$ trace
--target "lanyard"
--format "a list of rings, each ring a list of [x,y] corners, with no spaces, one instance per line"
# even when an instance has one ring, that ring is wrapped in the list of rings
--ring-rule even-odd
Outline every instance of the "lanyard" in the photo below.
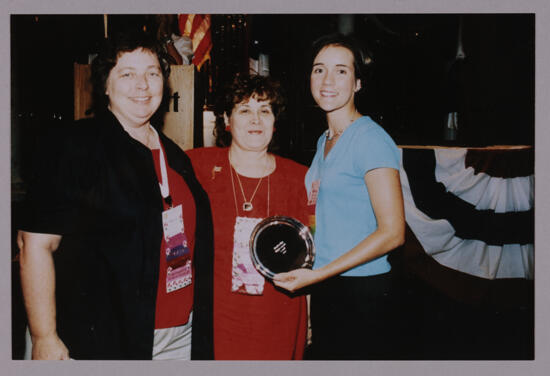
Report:
[[[159,182],[159,185],[162,196],[168,206],[172,207],[172,200],[170,194],[168,180],[166,164],[162,145],[157,131],[150,125],[151,128],[155,133],[159,142],[159,155],[161,175],[161,182]]]

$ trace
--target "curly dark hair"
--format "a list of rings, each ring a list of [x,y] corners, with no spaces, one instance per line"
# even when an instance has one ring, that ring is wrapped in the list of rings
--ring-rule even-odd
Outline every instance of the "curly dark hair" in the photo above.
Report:
[[[230,146],[232,139],[231,133],[226,130],[226,125],[224,119],[224,113],[228,118],[237,104],[247,101],[251,98],[261,101],[266,100],[270,103],[276,122],[284,111],[285,107],[284,97],[280,83],[276,80],[270,77],[256,75],[248,76],[250,75],[237,74],[232,82],[228,83],[223,92],[219,97],[215,107],[216,122],[214,132],[216,139],[216,146],[223,147]]]
[[[107,111],[109,103],[109,98],[105,93],[107,80],[111,71],[117,63],[119,57],[124,53],[131,52],[139,49],[143,49],[149,51],[157,57],[161,68],[164,86],[163,98],[159,109],[165,108],[170,94],[170,89],[168,83],[168,79],[170,72],[170,66],[167,58],[162,46],[152,35],[145,32],[136,32],[118,33],[111,39],[106,39],[101,47],[97,57],[93,60],[91,68],[91,81],[93,88],[93,103],[92,110],[96,114]]]

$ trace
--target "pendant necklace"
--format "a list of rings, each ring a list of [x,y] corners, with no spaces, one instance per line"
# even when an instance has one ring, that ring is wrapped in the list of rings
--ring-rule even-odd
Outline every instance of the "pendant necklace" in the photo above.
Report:
[[[347,128],[347,125],[345,128],[338,130],[334,131],[331,136],[331,134],[330,129],[327,129],[325,133],[326,140],[331,141],[335,138],[341,136],[343,133]],[[356,108],[355,110],[349,121],[350,124],[357,120],[356,115],[358,115],[359,114]]]
[[[238,173],[235,169],[235,171],[243,199],[242,210],[246,212],[249,212],[253,210],[253,206],[252,202],[261,184],[263,177],[260,178],[249,200],[247,200],[244,191],[242,183]],[[230,160],[230,165],[231,179],[236,209],[237,209],[237,204],[233,173],[234,168]],[[267,176],[268,182],[268,213],[269,211],[269,175]]]
[[[330,136],[330,131],[328,128],[325,134],[326,138],[328,141],[332,141],[335,137],[339,137],[344,131],[345,130],[340,130],[335,132],[331,135]]]

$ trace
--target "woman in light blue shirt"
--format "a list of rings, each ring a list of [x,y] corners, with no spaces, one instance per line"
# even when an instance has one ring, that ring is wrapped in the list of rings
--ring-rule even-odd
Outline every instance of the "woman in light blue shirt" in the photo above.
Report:
[[[359,114],[354,101],[356,93],[363,88],[364,55],[353,39],[336,34],[323,37],[314,43],[310,87],[313,98],[326,115],[328,129],[318,140],[317,151],[306,177],[306,183],[310,204],[316,206],[316,231],[315,235],[316,261],[313,269],[300,269],[276,275],[274,279],[275,284],[290,291],[295,291],[311,285],[311,308],[313,356],[319,359],[390,359],[395,357],[396,317],[395,298],[387,253],[404,243],[405,220],[399,173],[399,152],[391,137],[369,117]]]

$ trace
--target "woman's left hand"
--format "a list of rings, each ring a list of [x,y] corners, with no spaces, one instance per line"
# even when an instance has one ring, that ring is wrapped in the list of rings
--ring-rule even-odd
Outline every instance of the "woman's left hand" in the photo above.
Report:
[[[273,278],[273,283],[277,286],[287,290],[291,292],[294,292],[302,288],[317,282],[319,281],[318,273],[314,270],[303,268],[299,269],[296,269],[289,272],[276,274]]]

